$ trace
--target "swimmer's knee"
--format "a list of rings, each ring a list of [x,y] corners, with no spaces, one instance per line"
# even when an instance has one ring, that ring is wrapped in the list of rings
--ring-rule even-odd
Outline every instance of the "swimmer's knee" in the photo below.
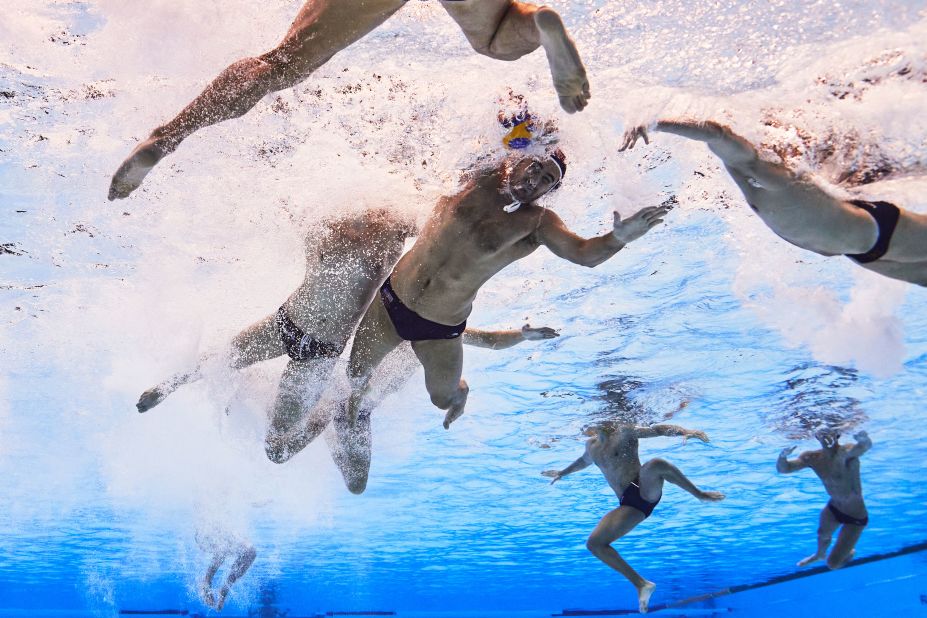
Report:
[[[433,405],[440,409],[445,410],[453,405],[454,401],[453,395],[441,394],[430,394],[430,398]]]
[[[287,449],[283,448],[278,444],[269,441],[265,443],[265,453],[267,457],[272,463],[283,464],[287,462],[292,456]]]
[[[465,381],[461,380],[456,390],[450,393],[430,393],[430,398],[433,405],[440,409],[445,410],[456,405],[465,405],[469,391],[469,387]]]
[[[587,537],[586,544],[585,544],[588,551],[594,555],[598,555],[601,551],[603,549],[608,546],[608,544],[597,538],[593,536]]]
[[[641,468],[646,468],[650,471],[660,473],[668,471],[672,469],[672,465],[666,460],[662,458],[657,457],[650,460]]]
[[[356,495],[360,495],[365,491],[367,484],[367,477],[365,476],[361,478],[354,478],[346,482],[347,488],[352,494]]]

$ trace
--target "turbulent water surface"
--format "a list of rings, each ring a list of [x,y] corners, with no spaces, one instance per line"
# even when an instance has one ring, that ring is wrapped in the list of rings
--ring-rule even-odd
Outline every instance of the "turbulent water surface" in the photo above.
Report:
[[[371,609],[431,611],[635,607],[632,587],[586,552],[584,538],[617,500],[593,468],[550,487],[539,472],[568,464],[582,452],[581,429],[599,419],[630,415],[642,422],[670,421],[709,432],[710,445],[663,438],[643,442],[642,457],[666,456],[701,486],[728,494],[721,504],[701,504],[672,486],[653,516],[617,546],[624,556],[659,587],[653,602],[664,602],[792,572],[795,561],[811,552],[824,490],[810,471],[786,477],[775,474],[775,455],[786,445],[813,448],[813,428],[867,429],[875,445],[861,463],[871,522],[856,549],[861,556],[897,549],[927,537],[923,403],[927,381],[927,316],[924,290],[877,277],[840,258],[821,258],[785,244],[760,224],[706,148],[660,133],[650,146],[619,154],[616,145],[626,125],[673,114],[717,119],[840,191],[889,199],[926,213],[927,115],[927,11],[920,1],[550,1],[563,14],[588,65],[594,98],[585,113],[566,117],[555,104],[543,52],[510,64],[476,56],[437,2],[416,2],[298,86],[267,98],[245,117],[198,132],[152,172],[141,189],[123,202],[105,200],[110,175],[137,141],[183,106],[230,61],[273,47],[300,5],[293,0],[159,0],[6,0],[0,21],[0,588],[0,607],[91,610],[106,615],[120,608],[177,606],[204,612],[195,590],[208,562],[197,533],[249,539],[259,557],[228,603],[239,615],[271,586],[294,612]],[[321,439],[283,467],[267,462],[261,445],[265,419],[283,364],[278,359],[232,375],[218,366],[144,417],[133,408],[139,392],[221,346],[238,329],[274,311],[303,277],[303,236],[326,214],[383,205],[426,215],[438,196],[456,190],[459,171],[500,146],[496,99],[510,88],[526,94],[535,113],[557,120],[571,166],[563,188],[544,200],[582,235],[598,234],[621,212],[675,198],[679,204],[663,226],[593,271],[565,264],[543,249],[502,272],[483,289],[470,322],[481,326],[549,325],[561,330],[561,338],[500,351],[467,349],[465,374],[472,388],[467,414],[445,432],[418,376],[375,411],[372,477],[362,497],[347,493]]]

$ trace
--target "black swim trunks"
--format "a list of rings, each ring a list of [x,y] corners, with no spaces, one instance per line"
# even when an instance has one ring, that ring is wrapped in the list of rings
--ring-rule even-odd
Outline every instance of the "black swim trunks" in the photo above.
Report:
[[[828,501],[827,507],[839,523],[844,524],[857,525],[855,526],[865,527],[868,523],[868,516],[861,518],[852,517],[841,511],[834,505],[832,501]]]
[[[452,326],[439,323],[424,318],[404,305],[392,289],[390,279],[387,278],[380,290],[380,296],[398,335],[403,339],[409,341],[415,341],[453,339],[460,337],[466,328],[466,320],[460,324]]]
[[[888,249],[900,215],[898,207],[890,203],[881,201],[875,202],[870,202],[862,200],[851,200],[848,202],[868,212],[876,221],[878,228],[878,236],[875,244],[868,252],[861,254],[846,254],[847,257],[861,264],[873,262],[884,256]]]
[[[635,508],[645,515],[645,518],[650,516],[660,499],[655,502],[650,502],[642,498],[640,491],[639,475],[631,482],[622,494],[620,498],[620,505]]]
[[[281,340],[289,357],[295,361],[303,362],[320,358],[332,358],[340,356],[343,348],[333,344],[321,342],[304,333],[289,317],[283,306],[276,312],[276,323]]]

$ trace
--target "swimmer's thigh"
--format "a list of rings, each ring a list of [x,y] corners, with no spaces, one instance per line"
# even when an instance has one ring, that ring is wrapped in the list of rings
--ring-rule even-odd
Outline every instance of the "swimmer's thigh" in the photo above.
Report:
[[[269,433],[279,435],[290,431],[306,418],[307,414],[315,408],[328,383],[329,378],[337,362],[335,358],[323,358],[299,362],[291,360],[285,369],[281,378],[275,402],[271,412]],[[319,419],[323,429],[329,419]]]
[[[240,369],[265,360],[278,357],[286,353],[280,337],[275,315],[270,315],[246,328],[233,338],[231,345],[232,358],[231,365],[233,369]]]
[[[397,333],[381,300],[378,295],[369,306],[357,329],[351,351],[349,365],[349,375],[353,378],[360,378],[367,379],[387,355],[403,342]]]
[[[539,7],[511,0],[463,0],[459,1],[443,0],[441,4],[462,30],[468,41],[476,52],[499,60],[514,60],[537,49],[540,44],[539,33],[532,17]]]
[[[322,65],[338,52],[356,42],[375,29],[406,4],[404,0],[307,0],[301,9],[283,40],[275,49],[262,56],[262,60],[273,63],[285,64],[294,73],[305,75]]]
[[[609,512],[599,522],[588,538],[588,543],[596,545],[608,545],[627,534],[646,518],[642,512],[629,506],[622,506]]]
[[[459,389],[463,366],[463,351],[461,337],[451,339],[431,340],[412,342],[412,348],[424,368],[426,386],[433,403],[440,408],[445,409]]]

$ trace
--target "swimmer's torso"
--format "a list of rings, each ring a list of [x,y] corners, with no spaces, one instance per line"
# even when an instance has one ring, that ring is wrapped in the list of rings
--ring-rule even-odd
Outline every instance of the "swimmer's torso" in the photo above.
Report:
[[[481,286],[504,267],[533,252],[539,245],[533,237],[543,209],[527,204],[513,213],[506,213],[502,209],[506,202],[497,189],[471,186],[458,195],[441,198],[412,249],[401,259],[392,278],[393,288],[404,304],[423,317],[444,324],[458,324],[468,317],[475,297]]]
[[[849,452],[852,447],[848,445],[841,445],[834,454],[824,451],[814,451],[806,454],[804,458],[823,483],[827,492],[837,507],[851,515],[862,517],[867,513],[863,501],[860,476],[860,462],[858,457],[848,457]]]
[[[632,481],[639,476],[641,465],[638,453],[639,441],[631,431],[618,429],[609,436],[607,441],[603,443],[597,438],[590,439],[587,443],[587,450],[593,461],[603,474],[616,495],[620,496]]]

